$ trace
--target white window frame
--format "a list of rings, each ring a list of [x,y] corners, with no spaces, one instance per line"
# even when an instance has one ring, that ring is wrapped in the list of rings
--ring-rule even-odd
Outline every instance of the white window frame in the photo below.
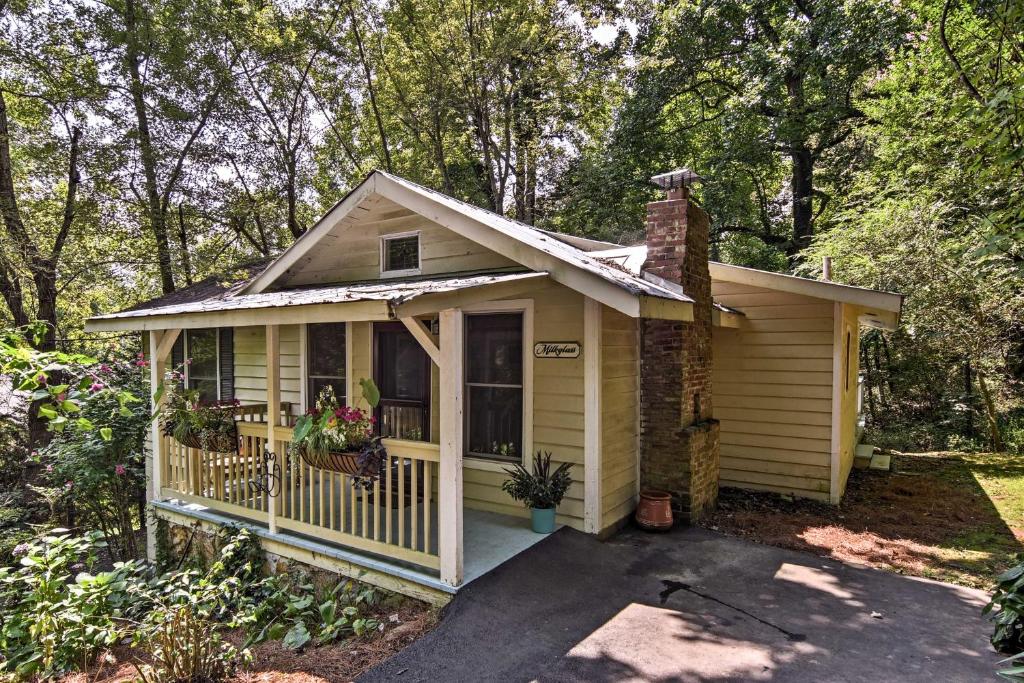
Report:
[[[308,344],[308,323],[304,323],[299,326],[300,397],[301,413],[304,414],[310,406],[308,363],[309,359]],[[343,383],[346,391],[345,404],[350,407],[353,405],[351,375],[352,353],[352,334],[353,322],[344,320],[345,328],[345,371],[343,379]]]
[[[387,234],[380,237],[380,275],[383,277],[401,277],[421,274],[422,262],[422,253],[421,230],[403,232]],[[417,267],[413,269],[391,270],[385,270],[388,242],[409,237],[416,237],[417,241]]]
[[[221,361],[221,340],[219,328],[212,328],[215,334],[216,381],[217,395],[217,401],[221,401],[221,369],[220,365]],[[183,361],[190,361],[189,346],[189,340],[190,334],[193,330],[183,330],[183,342],[182,346],[183,354]],[[189,388],[191,362],[184,362],[184,366],[183,370],[185,387]],[[197,330],[204,331],[211,328],[197,328]]]
[[[534,358],[533,354],[534,340],[534,299],[517,299],[485,302],[465,306],[461,308],[463,314],[511,313],[520,312],[523,316],[523,369],[522,390],[523,396],[522,443],[520,463],[529,469],[534,447]],[[463,453],[463,463],[466,468],[503,473],[509,465],[514,464],[515,460],[500,460],[469,454]],[[458,380],[465,386],[465,372],[466,362],[463,358],[463,367]],[[459,425],[459,429],[465,430],[469,414],[468,409],[463,416],[463,424]],[[443,423],[439,428],[444,431]]]

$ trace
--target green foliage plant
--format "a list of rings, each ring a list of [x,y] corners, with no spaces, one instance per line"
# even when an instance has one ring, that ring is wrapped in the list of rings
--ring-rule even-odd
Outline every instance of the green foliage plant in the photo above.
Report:
[[[996,625],[990,642],[997,651],[1009,654],[1024,651],[1024,562],[1008,570],[999,576],[991,601],[986,605],[983,612]]]
[[[571,463],[563,463],[551,471],[551,452],[538,452],[533,459],[533,472],[528,471],[523,465],[518,463],[511,469],[504,470],[511,478],[503,482],[502,489],[514,499],[523,503],[529,508],[540,509],[552,509],[559,505],[572,481],[570,474]]]
[[[240,402],[236,399],[210,402],[201,400],[199,390],[185,388],[182,383],[184,376],[181,367],[167,372],[157,394],[158,400],[162,399],[160,411],[163,433],[183,444],[215,451],[232,450],[237,449],[237,426],[235,422],[235,414]]]
[[[46,678],[87,665],[96,654],[122,640],[129,632],[128,623],[123,620],[131,598],[130,585],[143,579],[144,569],[140,562],[117,563],[112,571],[89,573],[96,565],[98,550],[104,547],[101,533],[95,532],[76,537],[64,529],[55,529],[52,533],[14,548],[17,566],[0,568],[0,646],[0,675],[7,675],[15,679]]]

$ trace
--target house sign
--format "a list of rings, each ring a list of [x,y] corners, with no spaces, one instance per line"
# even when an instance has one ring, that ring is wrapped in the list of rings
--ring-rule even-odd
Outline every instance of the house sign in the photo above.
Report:
[[[577,358],[580,356],[581,346],[579,342],[537,342],[534,347],[534,355],[538,358]]]

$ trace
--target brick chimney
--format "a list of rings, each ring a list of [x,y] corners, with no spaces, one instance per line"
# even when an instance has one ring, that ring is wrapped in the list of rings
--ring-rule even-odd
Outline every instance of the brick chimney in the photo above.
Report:
[[[712,417],[711,385],[712,357],[711,345],[712,321],[711,282],[708,263],[709,215],[690,199],[690,187],[701,179],[691,171],[682,169],[653,177],[651,181],[666,190],[667,199],[648,203],[646,229],[647,257],[643,268],[646,272],[682,286],[684,292],[694,300],[692,322],[646,319],[642,323],[641,394],[641,487],[667,491],[672,495],[674,507],[684,521],[693,522],[713,508],[717,500],[719,472],[719,425]]]

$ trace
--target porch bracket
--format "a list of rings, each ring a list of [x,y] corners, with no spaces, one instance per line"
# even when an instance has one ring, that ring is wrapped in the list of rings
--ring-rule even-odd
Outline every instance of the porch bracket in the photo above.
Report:
[[[433,336],[422,321],[413,317],[401,317],[400,320],[414,337],[431,359],[436,366],[440,367],[441,363],[441,359],[440,350]]]

